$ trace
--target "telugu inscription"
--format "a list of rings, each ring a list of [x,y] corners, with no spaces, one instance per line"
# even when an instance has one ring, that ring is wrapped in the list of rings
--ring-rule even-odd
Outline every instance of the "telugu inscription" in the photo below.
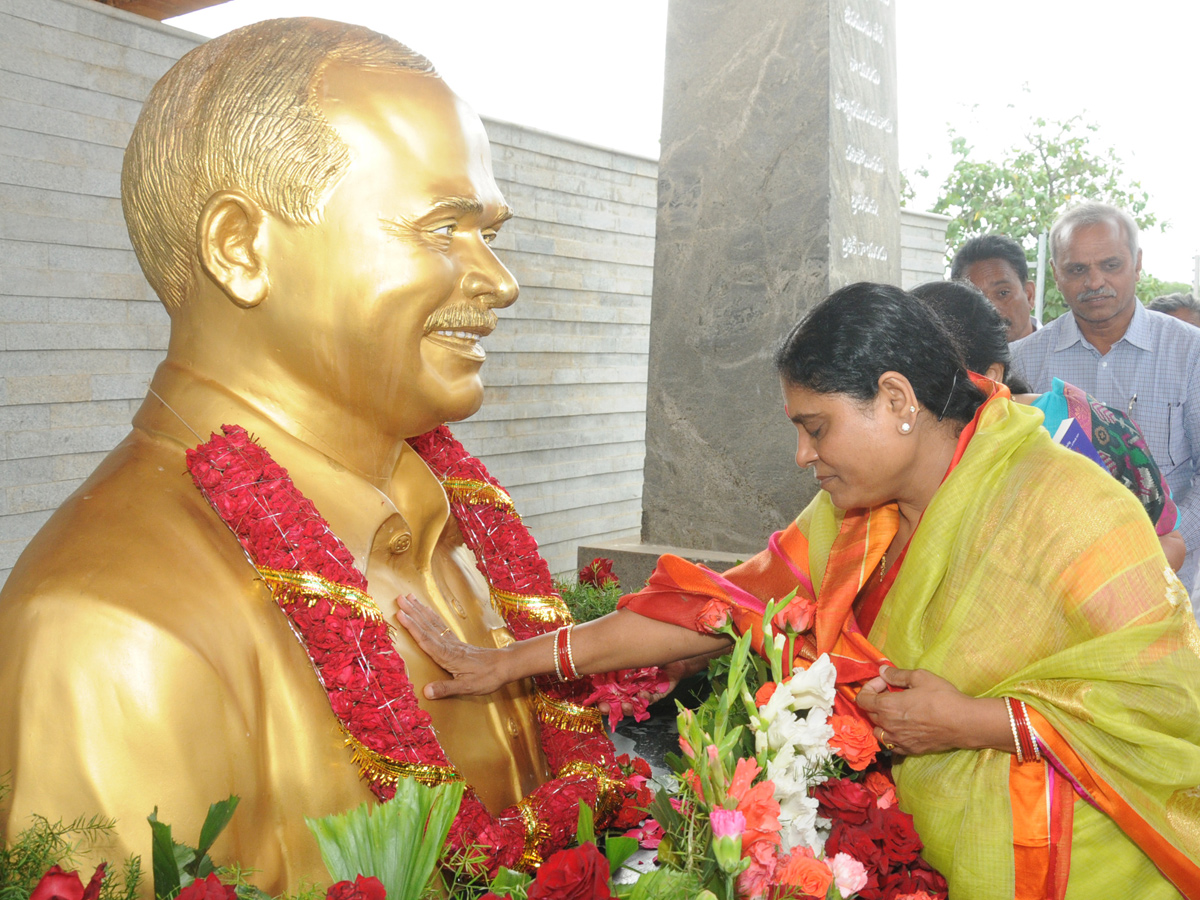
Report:
[[[863,279],[886,280],[898,277],[893,271],[898,250],[898,198],[894,197],[895,140],[894,69],[894,11],[891,0],[831,0],[839,37],[835,51],[839,71],[831,86],[834,123],[830,135],[834,142],[839,197],[831,224],[831,250],[839,261],[834,269],[842,283]]]
[[[874,22],[847,6],[844,10],[844,20],[847,25],[881,45],[885,43],[885,32],[883,27],[880,23]]]
[[[887,249],[879,243],[861,240],[855,235],[843,237],[841,243],[841,253],[843,258],[854,257],[860,257],[880,261],[886,261],[889,257]]]
[[[876,199],[863,193],[854,193],[851,198],[851,212],[856,215],[862,213],[878,216],[879,212],[879,204]]]
[[[870,154],[862,148],[848,143],[845,152],[845,159],[875,173],[882,173],[886,170],[881,154]]]
[[[859,101],[842,96],[839,92],[835,98],[835,109],[842,112],[848,122],[858,121],[891,135],[894,131],[894,123],[890,117],[882,115],[867,107]]]
[[[866,63],[850,57],[849,62],[850,71],[858,75],[864,79],[877,86],[881,84],[881,78],[878,69]]]

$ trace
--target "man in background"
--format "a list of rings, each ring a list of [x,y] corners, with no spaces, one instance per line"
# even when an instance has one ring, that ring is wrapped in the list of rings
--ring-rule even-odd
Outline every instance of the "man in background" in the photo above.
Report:
[[[1038,324],[1031,314],[1034,308],[1035,284],[1028,278],[1028,267],[1024,252],[1018,243],[1003,235],[989,234],[970,239],[956,253],[951,265],[951,279],[956,280],[967,280],[979,288],[1000,313],[1008,325],[1007,340],[1012,342],[1027,336],[1037,329]]]
[[[1171,293],[1154,298],[1147,306],[1150,310],[1164,313],[1179,319],[1193,326],[1200,327],[1200,302],[1190,293]]]
[[[1141,430],[1170,487],[1181,517],[1177,526],[1189,551],[1179,578],[1190,587],[1196,575],[1200,529],[1200,492],[1197,465],[1200,460],[1200,331],[1173,317],[1145,309],[1134,292],[1143,264],[1136,223],[1127,212],[1102,203],[1087,202],[1070,209],[1057,220],[1049,233],[1052,266],[1057,284],[1070,311],[1013,346],[1013,369],[1037,392],[1048,391],[1055,376],[1080,388],[1107,404],[1127,411]]]

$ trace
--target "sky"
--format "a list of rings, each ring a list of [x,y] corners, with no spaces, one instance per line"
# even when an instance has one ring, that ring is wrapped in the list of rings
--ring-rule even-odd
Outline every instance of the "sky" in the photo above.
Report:
[[[1101,128],[1092,138],[1098,149],[1116,148],[1128,178],[1138,180],[1150,196],[1149,210],[1170,224],[1167,231],[1143,233],[1144,267],[1159,279],[1193,282],[1194,256],[1200,252],[1200,177],[1196,176],[1200,75],[1194,43],[1200,32],[1200,4],[1187,0],[1088,0],[1008,0],[1002,5],[959,0],[892,0],[896,3],[900,164],[918,191],[912,207],[928,208],[950,169],[948,124],[967,139],[980,159],[993,159],[1021,139],[1030,118],[1065,119],[1078,114]],[[456,0],[452,4],[394,0],[233,0],[167,23],[210,37],[254,21],[281,15],[334,16],[388,33],[429,57],[449,84],[482,115],[650,158],[658,158],[667,0],[607,0],[603,4],[552,0]],[[925,181],[914,175],[922,165],[931,172]]]

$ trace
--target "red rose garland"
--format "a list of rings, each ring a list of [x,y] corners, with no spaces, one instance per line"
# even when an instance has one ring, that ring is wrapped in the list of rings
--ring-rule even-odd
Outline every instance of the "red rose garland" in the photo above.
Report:
[[[188,451],[187,462],[195,484],[235,535],[268,585],[308,653],[364,779],[381,802],[392,798],[398,777],[413,777],[430,784],[462,779],[446,757],[424,711],[420,707],[386,625],[348,551],[282,468],[238,426],[226,426],[208,442]],[[593,689],[588,679],[564,683],[538,678],[536,700],[543,750],[555,778],[494,818],[469,786],[446,843],[453,852],[479,847],[488,853],[488,867],[532,868],[574,838],[580,799],[595,810],[598,826],[630,819],[638,791],[628,784],[595,710],[579,705]],[[481,464],[442,427],[409,442],[444,485],[461,532],[489,584],[493,602],[518,641],[553,629],[571,620],[535,542],[514,511],[511,499]]]

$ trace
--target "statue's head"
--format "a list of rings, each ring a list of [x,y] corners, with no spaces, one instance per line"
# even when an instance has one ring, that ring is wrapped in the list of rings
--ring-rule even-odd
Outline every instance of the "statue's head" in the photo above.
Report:
[[[365,28],[317,19],[283,19],[257,23],[208,42],[186,55],[154,87],[132,135],[124,161],[121,196],[133,245],[147,278],[171,314],[174,328],[201,329],[216,323],[243,352],[262,355],[263,376],[305,385],[366,416],[403,419],[402,428],[413,434],[474,412],[481,400],[479,340],[497,324],[492,309],[515,301],[518,286],[487,246],[510,213],[492,176],[489,146],[480,120],[437,76],[428,60],[399,43]]]

